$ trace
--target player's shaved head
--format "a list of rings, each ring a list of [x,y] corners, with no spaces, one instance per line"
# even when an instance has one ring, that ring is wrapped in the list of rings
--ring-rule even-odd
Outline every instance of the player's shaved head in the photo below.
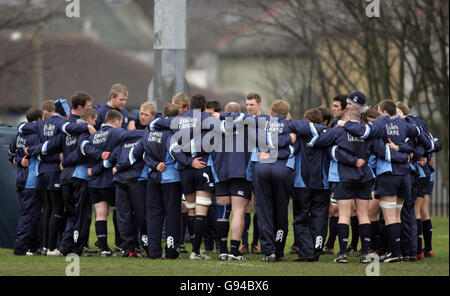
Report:
[[[361,117],[361,112],[359,110],[352,108],[347,111],[347,115],[349,120],[353,120],[360,121]]]

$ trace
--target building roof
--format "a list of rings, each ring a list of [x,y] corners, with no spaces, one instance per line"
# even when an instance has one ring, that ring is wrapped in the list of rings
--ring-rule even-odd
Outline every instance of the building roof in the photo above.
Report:
[[[100,44],[82,36],[73,35],[66,37],[42,36],[42,55],[44,90],[44,99],[56,99],[60,97],[70,98],[77,91],[85,91],[93,97],[96,103],[106,102],[110,87],[115,83],[121,83],[127,85],[129,92],[129,107],[138,106],[147,96],[147,88],[152,76],[152,67],[115,50]],[[27,55],[18,62],[10,71],[6,70],[0,77],[0,89],[5,90],[2,95],[2,109],[26,109],[32,105],[33,65],[33,56]],[[19,52],[26,52],[32,42],[26,38],[13,43],[8,40],[6,36],[0,36],[0,56],[7,57],[12,57]]]
[[[94,99],[94,104],[101,104],[107,101],[110,87],[115,83],[121,83],[127,86],[129,93],[127,109],[138,108],[142,102],[146,101],[148,86],[152,78],[153,68],[149,65],[80,35],[67,35],[66,37],[48,36],[43,36],[41,50],[42,54],[44,91],[44,99],[56,99],[62,97],[70,99],[75,92],[82,91],[89,93]],[[0,35],[0,57],[11,60],[16,57],[21,58],[14,66],[0,73],[0,87],[3,91],[1,100],[0,111],[13,110],[22,111],[32,106],[33,64],[33,57],[28,53],[32,43],[29,37],[13,42],[5,35]],[[203,93],[207,98],[222,101],[226,99],[224,95],[209,89],[201,89],[191,85],[191,93]]]

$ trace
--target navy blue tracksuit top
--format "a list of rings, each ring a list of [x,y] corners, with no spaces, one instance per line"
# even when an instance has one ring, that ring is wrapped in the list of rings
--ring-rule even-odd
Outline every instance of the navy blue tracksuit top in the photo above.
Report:
[[[251,118],[252,115],[241,113],[227,113],[223,112],[220,117],[221,120],[222,140],[221,150],[212,152],[210,164],[215,183],[229,180],[235,178],[240,178],[247,179],[247,174],[250,164],[251,151],[248,145],[248,131],[249,127],[245,124],[245,120]]]
[[[259,151],[268,152],[272,149],[277,151],[276,159],[270,160],[271,163],[288,167],[294,170],[295,164],[295,156],[298,146],[293,144],[290,135],[291,131],[289,125],[289,121],[283,117],[277,115],[273,116],[265,115],[261,115],[254,118],[265,118],[265,126],[261,125],[259,120],[256,121],[257,133],[256,150],[252,152],[251,159],[252,162],[260,162],[265,163],[257,158],[257,154]],[[264,135],[266,141],[261,140],[261,135]],[[269,151],[267,151],[268,147]]]
[[[202,145],[202,141],[208,133],[214,129],[214,124],[218,124],[218,120],[209,114],[204,112],[197,111],[200,116],[194,116],[194,110],[190,110],[185,113],[174,117],[157,118],[149,124],[149,130],[172,130],[173,133],[172,137],[176,137],[184,155],[177,158],[180,170],[190,166],[194,158],[201,157],[201,160],[207,163],[210,151],[206,151]]]
[[[170,138],[172,135],[172,131],[165,129],[167,130],[155,131],[157,130],[146,131],[141,140],[134,148],[130,157],[132,161],[139,161],[142,157],[149,169],[148,177],[156,183],[164,184],[169,183],[180,182],[180,176],[177,167],[178,167],[176,159],[184,156],[183,152],[178,152],[172,151],[176,144],[170,145]],[[159,172],[157,169],[157,165],[164,162],[165,166],[164,172]]]
[[[37,171],[39,164],[39,160],[34,157],[26,156],[24,149],[27,147],[39,144],[40,140],[37,134],[24,135],[18,132],[12,139],[9,146],[8,154],[8,158],[11,163],[15,160],[17,165],[17,169],[16,186],[20,188],[27,188],[32,189],[36,187],[37,177]],[[28,167],[23,167],[21,163],[22,159],[26,157],[30,163]]]
[[[120,110],[120,109],[113,108],[107,103],[105,104],[101,104],[94,107],[95,110],[97,111],[98,115],[95,126],[93,127],[98,131],[101,127],[101,126],[104,122],[106,117],[106,113],[111,110],[115,110],[120,112],[123,115],[122,128],[127,129],[127,128],[129,121],[130,121],[134,120],[125,109]]]
[[[290,120],[288,124],[292,132],[296,133],[299,148],[296,154],[295,177],[294,187],[303,188],[308,188],[316,190],[321,190],[328,189],[328,174],[329,164],[328,149],[327,147],[320,149],[313,149],[307,144],[316,142],[319,135],[323,130],[327,128],[326,126],[312,123],[305,120]]]
[[[103,161],[103,167],[108,168],[116,167],[117,173],[113,177],[113,181],[124,184],[138,181],[142,174],[145,166],[143,159],[137,161],[133,163],[130,163],[130,159],[133,148],[138,145],[141,140],[143,136],[146,132],[143,130],[136,130],[134,135],[117,147],[112,152],[107,160]],[[147,173],[145,170],[145,174]]]
[[[363,139],[380,138],[384,143],[388,143],[390,139],[395,145],[401,145],[408,141],[406,140],[417,138],[421,135],[420,128],[407,122],[403,119],[397,116],[390,117],[384,113],[377,119],[364,126],[359,122],[347,121],[344,127],[346,131],[355,136]],[[380,175],[384,173],[389,172],[395,175],[408,175],[410,172],[410,167],[409,163],[395,163],[391,161],[389,155],[383,159],[377,159],[377,175]]]
[[[338,174],[340,182],[357,182],[364,183],[374,178],[373,174],[370,168],[367,164],[371,155],[374,154],[381,157],[385,157],[387,153],[385,152],[387,148],[390,154],[391,149],[378,139],[364,140],[363,138],[354,136],[341,127],[335,127],[330,129],[324,129],[315,143],[310,146],[319,148],[333,146],[335,145],[358,158],[364,159],[366,163],[362,168],[358,168],[354,165],[350,165],[346,163],[340,163],[338,167]],[[408,166],[408,155],[404,153],[404,164]],[[387,159],[392,163],[394,163],[391,159]]]
[[[114,148],[127,141],[134,138],[143,131],[133,130],[128,131],[121,128],[116,128],[110,125],[103,124],[100,129],[89,137],[89,142],[84,141],[81,145],[86,149],[86,146],[92,146],[89,148],[94,148],[98,151],[105,152],[112,152]],[[94,188],[110,188],[114,187],[112,171],[112,168],[103,168],[103,162],[90,158],[89,167],[93,169],[93,173],[96,172],[96,174],[89,177],[89,187]],[[98,167],[94,169],[97,165]]]
[[[43,143],[62,133],[67,135],[88,132],[87,123],[73,123],[62,117],[57,115],[53,115],[47,120],[39,121],[30,123],[26,123],[19,126],[19,132],[26,134],[39,134],[40,142]],[[50,154],[44,153],[39,166],[39,174],[47,172],[60,172],[60,158],[59,153]]]

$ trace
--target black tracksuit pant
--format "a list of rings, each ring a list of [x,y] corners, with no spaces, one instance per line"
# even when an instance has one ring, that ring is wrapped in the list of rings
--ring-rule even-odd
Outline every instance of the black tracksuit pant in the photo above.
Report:
[[[262,254],[267,255],[275,254],[277,258],[283,256],[288,230],[288,207],[290,195],[291,195],[294,181],[294,174],[293,170],[285,166],[277,164],[260,163],[256,163],[254,169],[254,187],[256,198],[256,212],[258,216],[258,223],[260,235]]]

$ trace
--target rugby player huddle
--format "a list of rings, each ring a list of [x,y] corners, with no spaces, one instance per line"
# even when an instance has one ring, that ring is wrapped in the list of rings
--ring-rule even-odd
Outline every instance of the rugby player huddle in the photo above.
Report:
[[[347,263],[348,257],[349,220],[356,215],[361,242],[360,263],[370,263],[371,254],[377,252],[383,262],[423,259],[422,236],[426,231],[425,253],[431,257],[431,223],[424,207],[432,189],[433,163],[432,153],[440,151],[441,143],[433,137],[420,117],[411,115],[406,104],[383,100],[374,108],[366,107],[366,96],[358,91],[337,98],[340,110],[338,118],[330,124],[330,112],[324,107],[307,110],[303,120],[290,119],[288,102],[277,100],[270,105],[270,115],[261,114],[261,97],[253,92],[247,96],[247,113],[242,113],[240,103],[229,102],[220,113],[220,106],[208,111],[206,97],[198,93],[190,98],[181,92],[158,113],[150,102],[142,103],[138,116],[130,116],[125,109],[128,93],[125,86],[116,83],[110,90],[108,103],[92,108],[93,98],[80,91],[71,98],[72,109],[65,99],[44,102],[41,109],[31,108],[26,112],[27,122],[19,125],[17,134],[10,143],[9,160],[17,166],[17,191],[20,207],[20,215],[14,254],[60,256],[72,253],[89,256],[87,250],[93,205],[95,212],[95,228],[98,249],[103,257],[116,256],[108,244],[107,216],[112,209],[117,244],[125,257],[142,257],[141,250],[151,259],[178,259],[184,248],[184,234],[187,226],[192,244],[191,260],[212,259],[200,249],[207,227],[207,214],[213,209],[218,245],[219,260],[248,260],[240,251],[246,213],[253,196],[261,245],[262,262],[286,261],[284,252],[288,230],[288,206],[291,198],[293,205],[294,252],[298,254],[296,261],[317,262],[321,254],[332,251],[337,233],[340,251],[334,262]],[[337,209],[337,215],[333,213],[328,226],[329,209]],[[164,231],[165,250],[161,246]],[[325,247],[328,228],[330,235]]]

